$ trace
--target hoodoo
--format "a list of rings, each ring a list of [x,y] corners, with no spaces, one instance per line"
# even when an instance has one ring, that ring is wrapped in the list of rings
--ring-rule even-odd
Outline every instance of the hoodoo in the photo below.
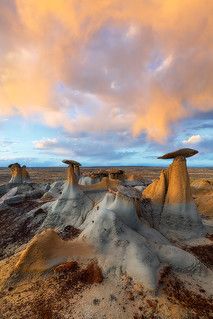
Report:
[[[80,173],[80,169],[79,168],[81,164],[73,160],[63,160],[62,162],[69,165],[68,168],[68,174],[67,179],[69,184],[76,185],[77,183],[77,177],[76,172],[77,170],[78,174]]]
[[[22,179],[23,183],[27,183],[31,182],[30,176],[28,171],[27,170],[25,165],[23,165],[22,168]]]
[[[186,162],[186,158],[194,155],[198,153],[198,151],[191,149],[182,149],[180,150],[166,154],[158,158],[167,159],[174,158],[173,162],[168,169],[162,171],[159,179],[155,181],[146,188],[143,193],[144,196],[151,199],[152,201],[154,212],[155,226],[167,237],[173,239],[186,239],[199,236],[205,231],[191,194],[190,183]]]
[[[22,169],[19,163],[13,163],[15,164],[11,164],[7,167],[10,169],[11,173],[11,175],[12,175],[10,180],[9,183],[19,184],[22,183]]]
[[[44,207],[47,211],[47,216],[45,220],[43,225],[45,228],[50,227],[57,227],[58,229],[62,229],[68,225],[70,225],[78,227],[84,220],[89,210],[93,207],[93,203],[91,199],[84,194],[79,185],[74,170],[76,166],[81,166],[78,162],[71,160],[63,160],[62,162],[69,165],[67,173],[67,181],[64,185],[62,193],[60,197],[55,201],[49,204]]]

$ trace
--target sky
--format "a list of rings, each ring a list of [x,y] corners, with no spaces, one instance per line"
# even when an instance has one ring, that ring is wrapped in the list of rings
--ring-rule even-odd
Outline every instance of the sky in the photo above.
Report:
[[[213,0],[92,0],[0,0],[0,166],[6,166],[13,162],[19,162],[28,166],[59,166],[64,158],[74,159],[86,166],[151,165],[158,166],[167,165],[167,161],[158,160],[157,157],[174,150],[186,147],[198,149],[199,153],[188,160],[189,166],[213,166],[213,17]]]

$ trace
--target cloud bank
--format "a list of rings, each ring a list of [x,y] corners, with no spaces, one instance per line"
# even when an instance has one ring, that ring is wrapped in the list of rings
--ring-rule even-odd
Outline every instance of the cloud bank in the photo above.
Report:
[[[197,144],[201,142],[202,141],[202,137],[198,134],[199,135],[193,135],[187,139],[182,142],[185,144]]]
[[[20,114],[25,117],[33,116],[51,127],[61,127],[66,131],[76,135],[85,132],[103,133],[108,131],[117,132],[131,131],[133,136],[145,133],[148,139],[163,142],[171,133],[171,126],[182,119],[192,116],[198,112],[207,112],[213,110],[213,20],[211,16],[213,11],[213,1],[209,0],[161,1],[99,0],[42,0],[1,0],[0,5],[0,117],[4,118],[16,114]]]

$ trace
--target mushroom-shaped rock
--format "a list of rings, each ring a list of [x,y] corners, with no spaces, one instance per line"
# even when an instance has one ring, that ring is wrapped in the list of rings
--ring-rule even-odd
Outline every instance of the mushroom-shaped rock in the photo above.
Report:
[[[201,236],[205,231],[202,222],[197,210],[191,194],[190,183],[189,177],[186,164],[186,156],[189,156],[190,152],[184,152],[185,156],[181,155],[173,156],[178,153],[175,152],[167,158],[174,158],[173,162],[168,169],[161,172],[160,179],[156,180],[145,189],[143,193],[144,196],[151,199],[153,205],[155,225],[166,237],[173,239],[187,239]]]
[[[77,184],[77,177],[75,173],[76,168],[77,166],[79,171],[79,167],[81,164],[76,161],[72,160],[63,160],[62,162],[68,165],[69,165],[68,170],[68,183],[70,183],[74,185]]]
[[[9,183],[13,183],[18,184],[22,183],[22,169],[19,163],[13,163],[15,164],[11,164],[7,167],[10,169],[11,172],[11,176],[12,175],[10,180]]]
[[[27,170],[25,165],[23,165],[22,168],[22,179],[23,183],[30,183],[31,181],[29,173]]]
[[[204,232],[204,228],[202,222],[191,194],[190,181],[187,169],[186,163],[186,159],[181,156],[174,158],[173,163],[169,166],[167,175],[168,180],[167,185],[168,183],[163,209],[161,214],[160,229],[163,233],[175,238],[175,237],[184,238],[198,237]]]
[[[198,153],[198,151],[193,149],[187,148],[182,148],[184,149],[180,149],[176,151],[169,153],[167,153],[160,157],[157,158],[160,159],[171,159],[175,158],[179,156],[182,156],[186,158],[189,157],[193,156]]]
[[[64,184],[62,193],[58,199],[52,202],[45,207],[47,211],[47,216],[42,226],[42,227],[56,227],[61,230],[68,225],[73,225],[71,226],[79,227],[82,223],[86,217],[87,213],[92,209],[93,203],[91,199],[81,190],[76,178],[74,171],[74,165],[78,165],[79,163],[75,161],[69,160],[64,160],[63,162],[69,165],[68,170],[68,181]]]

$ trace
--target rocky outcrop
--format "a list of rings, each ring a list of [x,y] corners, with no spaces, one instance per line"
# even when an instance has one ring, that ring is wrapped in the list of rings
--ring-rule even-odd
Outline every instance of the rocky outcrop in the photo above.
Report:
[[[124,171],[120,169],[112,168],[114,169],[110,169],[109,172],[109,178],[112,179],[124,180]]]
[[[11,175],[12,175],[10,180],[9,183],[20,184],[23,182],[22,175],[22,169],[19,163],[13,163],[15,164],[11,164],[7,167],[10,169],[11,173]]]
[[[25,165],[23,165],[22,168],[22,182],[25,183],[30,183],[31,181],[29,173],[27,170]]]
[[[144,196],[151,199],[153,206],[154,213],[155,227],[161,231],[167,238],[175,239],[186,239],[199,236],[205,232],[202,222],[192,197],[190,186],[190,182],[186,164],[186,157],[192,156],[193,150],[189,149],[185,149],[170,153],[160,158],[169,158],[174,157],[173,163],[169,167],[168,169],[161,172],[160,178],[156,180],[145,189],[143,193]],[[177,154],[185,154],[185,156],[179,155]],[[195,150],[194,154],[198,152]]]
[[[10,180],[9,183],[16,184],[29,183],[31,182],[29,173],[28,172],[25,165],[21,166],[19,163],[13,163],[15,164],[11,164],[7,167],[10,169],[12,175]]]

